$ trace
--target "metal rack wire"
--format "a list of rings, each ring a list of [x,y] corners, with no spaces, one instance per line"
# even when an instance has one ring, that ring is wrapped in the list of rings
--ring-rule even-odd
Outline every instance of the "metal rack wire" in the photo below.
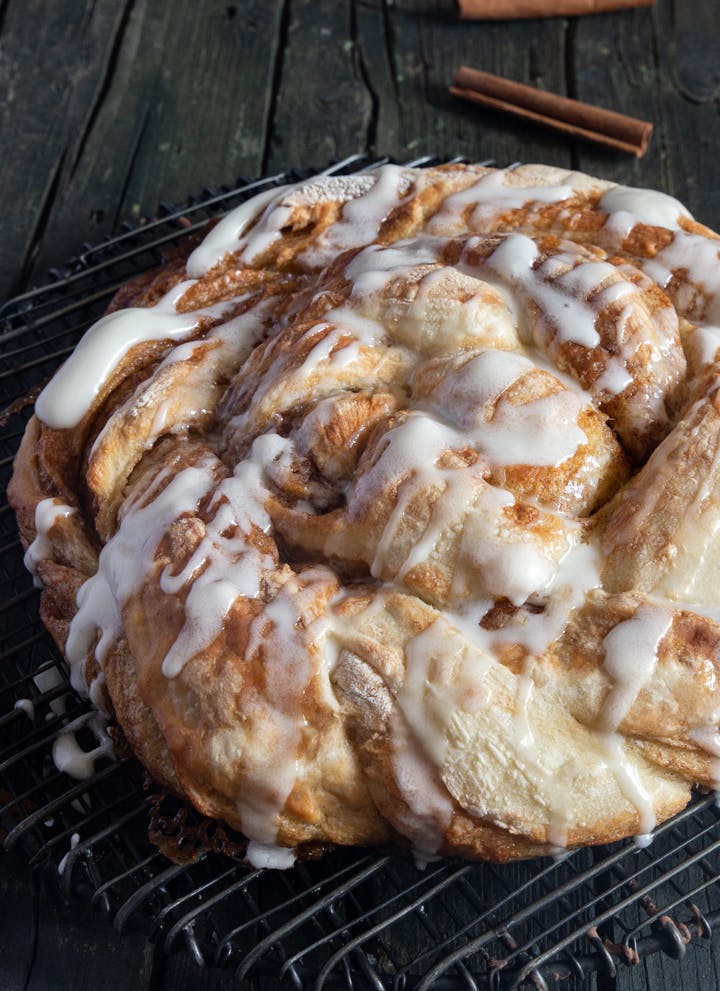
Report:
[[[181,205],[161,205],[158,217],[85,249],[53,275],[53,283],[10,300],[0,311],[0,405],[9,411],[0,432],[0,836],[7,849],[18,848],[37,868],[56,865],[64,894],[88,899],[121,930],[132,927],[159,941],[168,953],[186,947],[200,964],[231,968],[241,980],[267,977],[275,986],[354,989],[505,988],[537,987],[573,977],[579,987],[591,973],[614,973],[659,950],[681,959],[692,940],[709,938],[720,919],[720,811],[713,796],[697,796],[689,808],[657,830],[652,846],[641,849],[631,842],[575,852],[560,858],[499,867],[440,861],[420,871],[410,861],[380,851],[336,851],[286,872],[255,871],[212,851],[187,864],[170,863],[149,841],[147,826],[152,800],[134,758],[101,759],[93,776],[79,782],[58,771],[51,758],[55,740],[73,724],[80,745],[92,749],[91,710],[70,688],[67,668],[38,619],[38,593],[23,566],[16,525],[4,493],[29,411],[12,405],[51,373],[125,280],[161,261],[161,251],[258,191],[301,178],[308,173],[294,172],[207,191]],[[325,170],[339,174],[382,165],[355,155]],[[410,164],[429,165],[439,160],[430,156]]]

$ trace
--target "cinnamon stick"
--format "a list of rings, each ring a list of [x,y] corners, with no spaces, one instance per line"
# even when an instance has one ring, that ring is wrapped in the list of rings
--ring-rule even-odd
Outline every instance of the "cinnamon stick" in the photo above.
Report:
[[[654,5],[655,0],[458,0],[460,17],[464,19],[486,19],[490,20],[532,18],[591,14],[637,7]]]
[[[646,151],[653,127],[651,123],[509,80],[488,73],[463,66],[458,71],[450,88],[451,94],[483,106],[517,116],[532,122],[641,157]]]

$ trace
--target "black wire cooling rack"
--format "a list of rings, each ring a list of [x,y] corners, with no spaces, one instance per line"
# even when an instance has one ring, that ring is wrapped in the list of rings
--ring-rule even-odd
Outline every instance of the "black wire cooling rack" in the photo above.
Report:
[[[307,172],[293,172],[203,193],[181,205],[161,205],[157,218],[86,248],[53,276],[53,283],[10,300],[0,311],[0,403],[11,410],[0,430],[0,798],[0,834],[6,849],[19,849],[35,868],[57,868],[64,894],[89,900],[121,930],[133,927],[159,941],[167,952],[187,948],[200,965],[234,969],[238,985],[328,989],[493,989],[546,988],[564,980],[580,988],[596,974],[613,975],[657,950],[682,959],[690,942],[709,937],[720,920],[720,811],[713,796],[698,796],[684,812],[658,829],[651,845],[641,849],[632,842],[504,867],[440,861],[420,871],[407,859],[377,851],[336,851],[285,872],[252,870],[221,854],[207,851],[186,865],[170,862],[147,838],[153,799],[134,758],[100,759],[92,776],[80,782],[57,770],[51,756],[55,740],[72,726],[82,747],[95,748],[91,708],[70,689],[67,667],[38,619],[38,592],[24,568],[15,520],[4,495],[14,455],[30,412],[12,405],[51,373],[126,280],[161,261],[161,252],[217,215],[267,187],[300,180]],[[347,173],[384,164],[355,155],[326,171]],[[409,164],[430,165],[440,160],[429,156]]]

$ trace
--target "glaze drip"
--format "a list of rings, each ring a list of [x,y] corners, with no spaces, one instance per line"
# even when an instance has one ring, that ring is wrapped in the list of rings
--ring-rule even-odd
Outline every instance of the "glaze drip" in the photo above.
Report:
[[[606,565],[627,531],[609,526],[601,513],[631,473],[664,476],[662,460],[641,467],[674,426],[688,380],[714,363],[720,339],[720,241],[705,235],[680,203],[663,194],[599,183],[573,173],[552,173],[545,183],[520,170],[415,170],[389,165],[354,177],[322,177],[265,192],[225,216],[190,253],[180,280],[151,305],[116,311],[95,323],[35,406],[44,430],[59,433],[81,426],[89,431],[90,502],[117,491],[117,525],[95,526],[104,539],[95,574],[81,585],[67,640],[73,686],[101,702],[119,650],[131,652],[171,761],[201,767],[200,803],[222,794],[221,814],[239,824],[249,840],[247,857],[256,868],[292,866],[291,837],[324,838],[334,802],[383,813],[424,860],[446,850],[460,816],[533,852],[580,843],[604,805],[643,837],[652,830],[658,810],[676,807],[678,782],[657,768],[624,733],[658,674],[662,644],[695,587],[668,579],[601,637],[587,622],[588,610],[627,589],[610,588]],[[27,567],[55,560],[77,508],[52,495],[36,501]],[[577,666],[596,664],[586,698],[569,702],[557,686],[564,644],[575,636]],[[106,743],[84,755],[70,727],[57,743],[57,767],[87,778]],[[164,617],[162,649],[137,634],[155,611]],[[718,726],[703,724],[687,739],[716,755]],[[122,399],[97,430],[91,421],[123,377]],[[714,513],[715,477],[711,469],[694,510]],[[194,403],[177,404],[184,371],[198,383]],[[643,252],[639,229],[664,231],[657,250]],[[124,437],[133,434],[136,460],[119,469]],[[158,344],[149,367],[136,367],[143,348]],[[381,749],[376,766],[358,771],[374,746]],[[591,627],[600,663],[580,634]],[[693,351],[689,378],[680,330]],[[235,715],[214,708],[222,696]],[[372,793],[357,790],[365,773]]]

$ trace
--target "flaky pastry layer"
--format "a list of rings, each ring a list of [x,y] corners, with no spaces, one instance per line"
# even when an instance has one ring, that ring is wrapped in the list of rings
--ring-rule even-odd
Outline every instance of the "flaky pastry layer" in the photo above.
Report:
[[[720,777],[719,606],[717,587],[720,286],[719,240],[672,198],[541,165],[502,170],[456,165],[420,170],[390,166],[351,177],[323,177],[263,194],[227,215],[158,270],[129,283],[41,394],[20,450],[9,492],[31,567],[43,585],[41,615],[71,665],[74,685],[117,719],[137,756],[161,784],[246,834],[251,862],[287,864],[280,850],[306,843],[406,843],[422,856],[448,854],[504,860],[646,832],[686,804],[693,784],[714,787]]]

